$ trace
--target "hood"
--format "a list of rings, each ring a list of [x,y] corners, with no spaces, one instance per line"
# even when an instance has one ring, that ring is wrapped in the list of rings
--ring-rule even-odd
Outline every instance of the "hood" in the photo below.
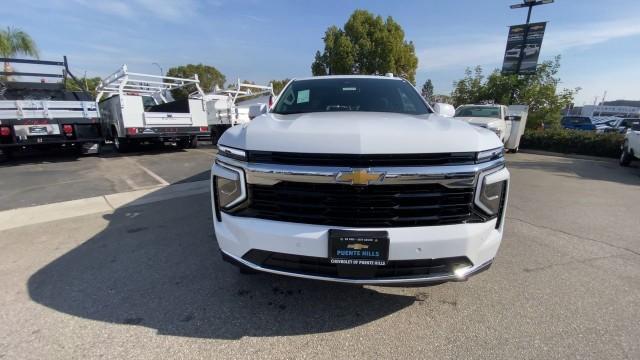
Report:
[[[493,132],[461,121],[432,114],[418,116],[392,113],[354,112],[326,112],[285,115],[269,113],[262,115],[245,125],[233,127],[224,133],[218,143],[240,149],[285,152],[351,154],[380,154],[470,152],[486,150],[503,146]]]

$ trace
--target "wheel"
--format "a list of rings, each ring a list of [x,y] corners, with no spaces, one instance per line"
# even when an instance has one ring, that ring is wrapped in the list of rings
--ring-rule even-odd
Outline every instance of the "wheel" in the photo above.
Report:
[[[130,149],[130,144],[127,138],[121,138],[117,136],[114,136],[113,141],[114,147],[118,153],[125,153],[129,151]]]
[[[214,126],[211,130],[211,139],[212,145],[217,145],[217,143],[222,134],[218,126]]]
[[[511,150],[508,152],[513,153],[514,153],[514,154],[519,152],[519,146],[513,149],[509,149]]]
[[[197,136],[193,136],[190,141],[190,143],[189,147],[192,148],[197,148],[198,146],[198,140]]]
[[[12,159],[13,155],[13,150],[7,148],[3,150],[0,150],[0,163],[5,162],[6,162]]]
[[[622,166],[629,166],[632,160],[633,156],[633,154],[629,152],[628,146],[628,142],[625,141],[625,142],[622,148],[622,152],[619,160],[619,164]]]
[[[177,147],[181,149],[193,148],[197,147],[197,138],[198,137],[195,136],[186,138],[179,139],[176,143]]]

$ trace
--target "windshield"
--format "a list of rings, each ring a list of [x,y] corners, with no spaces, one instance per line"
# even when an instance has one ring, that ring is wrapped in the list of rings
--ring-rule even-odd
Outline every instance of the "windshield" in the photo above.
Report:
[[[461,106],[456,110],[455,117],[477,117],[496,118],[500,118],[500,107],[478,106]]]
[[[275,107],[273,112],[279,114],[289,114],[319,112],[351,111],[372,112],[388,112],[418,115],[432,112],[418,93],[408,82],[400,80],[365,78],[316,78],[318,79],[302,80],[292,82],[283,93]]]

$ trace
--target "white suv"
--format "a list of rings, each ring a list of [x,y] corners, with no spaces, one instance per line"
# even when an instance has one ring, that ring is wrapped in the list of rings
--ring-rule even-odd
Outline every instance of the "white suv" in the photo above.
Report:
[[[246,125],[231,128],[224,133],[218,143],[219,152],[211,171],[213,215],[215,233],[223,258],[243,269],[312,279],[361,284],[427,283],[462,280],[489,267],[497,253],[502,238],[509,180],[500,140],[489,130],[437,115],[409,82],[401,78],[374,76],[326,76],[291,80],[273,106]]]
[[[632,121],[626,121],[629,127],[625,135],[625,139],[622,148],[622,152],[620,158],[620,164],[623,166],[628,166],[634,158],[640,158],[640,120],[636,120]]]

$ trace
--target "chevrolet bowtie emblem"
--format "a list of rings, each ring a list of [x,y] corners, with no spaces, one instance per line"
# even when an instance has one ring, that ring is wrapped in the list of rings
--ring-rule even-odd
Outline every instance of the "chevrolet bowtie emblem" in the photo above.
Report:
[[[374,182],[379,182],[384,178],[385,172],[371,172],[367,169],[355,169],[350,172],[340,172],[336,177],[336,181],[342,183],[349,183],[353,185],[368,185]]]
[[[368,245],[357,243],[353,243],[355,244],[351,244],[347,245],[347,248],[353,249],[355,250],[359,250],[366,249],[370,246]]]

